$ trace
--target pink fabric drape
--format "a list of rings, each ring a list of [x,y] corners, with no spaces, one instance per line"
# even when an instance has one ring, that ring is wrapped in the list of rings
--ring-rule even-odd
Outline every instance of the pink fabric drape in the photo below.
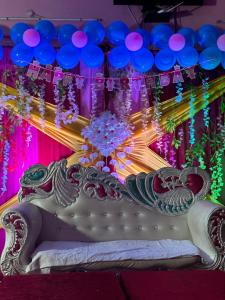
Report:
[[[66,157],[70,156],[73,152],[69,149],[54,140],[43,133],[32,127],[31,129],[32,133],[32,139],[29,147],[26,147],[25,141],[23,139],[22,128],[18,126],[13,137],[16,143],[16,158],[18,162],[17,168],[13,172],[9,172],[8,175],[7,191],[0,197],[0,205],[4,203],[14,196],[18,192],[19,188],[19,180],[23,173],[27,169],[34,164],[40,163],[46,166],[53,161],[59,160]],[[0,256],[5,242],[5,233],[3,229],[0,229]],[[23,162],[23,155],[25,154],[25,159]],[[0,169],[3,169],[1,164]],[[23,153],[22,149],[24,150],[24,154]],[[0,185],[1,187],[1,180]]]

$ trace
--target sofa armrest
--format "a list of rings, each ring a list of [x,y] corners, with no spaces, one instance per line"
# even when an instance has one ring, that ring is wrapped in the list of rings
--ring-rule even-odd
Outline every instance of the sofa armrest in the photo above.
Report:
[[[203,261],[207,268],[212,269],[220,269],[225,270],[225,209],[223,206],[217,205],[209,201],[199,200],[192,206],[188,213],[188,224],[191,234],[193,243],[202,250]]]
[[[27,265],[31,259],[31,254],[33,253],[35,245],[41,229],[42,221],[41,213],[38,207],[30,203],[21,203],[18,207],[7,209],[2,215],[0,220],[4,229],[6,230],[6,241],[1,258],[1,270],[4,275],[11,275],[19,273],[25,273],[26,264]]]

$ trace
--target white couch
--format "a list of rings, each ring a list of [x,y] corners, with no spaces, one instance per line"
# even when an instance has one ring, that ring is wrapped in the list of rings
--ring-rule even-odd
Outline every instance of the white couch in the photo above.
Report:
[[[155,267],[172,268],[183,267],[191,265],[199,268],[218,269],[225,270],[225,208],[203,199],[209,190],[210,182],[207,173],[197,168],[188,168],[182,171],[170,168],[164,168],[149,174],[142,173],[127,177],[125,185],[120,184],[115,178],[105,173],[100,172],[93,168],[85,168],[75,164],[67,169],[65,160],[51,164],[47,167],[36,165],[27,170],[21,179],[21,189],[19,193],[19,204],[15,207],[6,210],[1,217],[1,222],[6,231],[6,242],[1,259],[1,270],[4,275],[12,275],[18,273],[47,272],[58,270],[93,270],[119,268],[130,268],[143,269]]]

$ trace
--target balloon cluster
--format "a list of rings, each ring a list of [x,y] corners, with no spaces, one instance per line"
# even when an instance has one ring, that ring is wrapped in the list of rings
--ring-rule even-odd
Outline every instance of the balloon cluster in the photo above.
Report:
[[[130,62],[137,71],[144,72],[148,71],[154,65],[161,71],[167,71],[171,69],[177,61],[181,67],[187,68],[199,63],[202,68],[207,70],[211,70],[217,67],[221,63],[224,68],[225,53],[225,33],[221,34],[215,26],[209,25],[204,25],[196,32],[190,28],[182,28],[175,34],[170,26],[163,24],[154,26],[150,34],[145,29],[137,29],[136,32],[129,33],[128,29],[124,23],[118,21],[112,23],[108,29],[108,35],[109,41],[116,47],[111,50],[109,57],[109,61],[112,66],[116,68],[120,68],[124,67]],[[154,57],[151,52],[146,48],[150,45],[159,50]],[[195,47],[197,42],[203,49],[199,56],[199,54]]]
[[[81,30],[70,24],[62,25],[57,32],[53,24],[47,20],[41,20],[33,28],[25,23],[18,23],[13,26],[10,33],[11,38],[15,44],[11,52],[11,58],[14,63],[19,66],[27,66],[34,58],[41,64],[51,64],[56,60],[60,67],[64,69],[71,69],[77,66],[80,61],[92,68],[98,68],[104,63],[104,54],[102,50],[99,46],[103,41],[105,37],[112,46],[108,56],[109,64],[115,68],[123,68],[130,64],[139,72],[143,73],[148,71],[155,65],[158,70],[163,71],[168,71],[177,63],[182,67],[187,68],[199,63],[202,68],[207,70],[211,70],[215,68],[221,63],[224,68],[225,62],[225,32],[222,34],[214,25],[204,25],[196,32],[190,28],[182,28],[175,33],[171,27],[164,24],[160,24],[153,27],[151,33],[142,28],[138,28],[134,31],[130,31],[126,24],[121,21],[113,21],[106,30],[101,23],[97,21],[90,21],[85,24]],[[50,41],[57,38],[61,46],[57,52],[57,54]],[[157,50],[155,57],[149,49],[149,45]],[[195,47],[197,44],[203,49],[199,54]]]
[[[29,65],[34,58],[41,64],[48,65],[46,64],[51,64],[55,61],[56,53],[55,48],[51,45],[51,41],[56,37],[56,30],[54,25],[50,21],[46,20],[42,20],[38,22],[33,28],[27,24],[23,23],[17,23],[12,27],[10,32],[10,36],[15,45],[12,49],[11,54],[11,61],[18,66],[23,67]]]

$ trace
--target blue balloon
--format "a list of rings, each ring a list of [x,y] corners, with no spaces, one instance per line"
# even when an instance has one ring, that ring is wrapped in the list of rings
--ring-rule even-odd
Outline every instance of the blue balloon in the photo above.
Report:
[[[40,34],[42,38],[48,41],[50,41],[56,37],[56,31],[55,27],[52,22],[51,22],[47,20],[42,20],[38,22],[37,22],[35,26],[35,28]]]
[[[157,68],[161,71],[167,71],[171,69],[174,65],[176,61],[176,56],[174,52],[168,48],[166,48],[161,50],[156,54],[155,59],[155,64]]]
[[[199,57],[198,53],[196,49],[190,46],[184,47],[181,51],[177,52],[177,60],[180,66],[186,68],[196,65],[198,63],[198,59]]]
[[[97,68],[101,66],[103,64],[104,60],[104,54],[102,50],[98,46],[89,44],[91,45],[87,45],[82,51],[81,56],[82,61],[89,67],[92,68]]]
[[[23,41],[23,34],[27,29],[31,28],[28,24],[22,23],[17,23],[11,28],[10,33],[11,40],[15,43],[22,43]]]
[[[109,26],[107,30],[107,36],[110,42],[115,45],[120,45],[124,44],[126,35],[129,33],[129,30],[127,26],[124,22],[120,21],[113,21]]]
[[[104,40],[105,34],[105,29],[102,24],[98,21],[89,21],[84,25],[83,30],[87,35],[88,37],[88,42],[91,43],[95,44],[99,44]]]
[[[67,44],[60,48],[57,54],[56,59],[59,65],[64,69],[69,70],[67,69],[72,69],[77,66],[80,60],[80,53],[81,53],[80,49],[79,49],[75,47],[71,44]]]
[[[222,54],[217,47],[211,47],[204,49],[200,54],[199,59],[199,63],[202,68],[206,70],[212,70],[216,68],[221,63],[222,59]]]
[[[142,73],[149,71],[152,67],[154,63],[154,57],[152,53],[148,49],[144,48],[141,49],[135,52],[131,53],[131,62],[135,70]]]
[[[160,49],[167,47],[168,47],[168,41],[171,35],[174,33],[170,26],[164,24],[161,24],[154,26],[151,32],[151,36],[152,42],[154,46]]]
[[[197,40],[197,36],[196,32],[193,29],[186,27],[182,28],[177,32],[181,34],[185,37],[185,44],[186,46],[190,46],[192,47],[196,44]]]
[[[222,55],[222,62],[221,63],[223,68],[225,69],[225,52],[223,52]]]
[[[3,58],[4,52],[2,45],[0,45],[0,60],[4,59]]]
[[[66,24],[64,25],[63,25],[59,28],[58,33],[58,39],[61,45],[64,45],[70,43],[71,41],[72,36],[75,31],[77,31],[77,29],[74,25],[70,24]]]
[[[141,28],[137,28],[136,31],[137,32],[143,37],[143,43],[144,41],[143,45],[144,47],[148,47],[148,46],[151,42],[151,37],[149,33],[146,29]]]
[[[56,57],[56,52],[52,45],[47,42],[48,41],[42,41],[38,46],[34,48],[34,55],[36,60],[41,64],[45,65],[49,64],[53,64],[54,61]]]
[[[115,68],[120,69],[118,68],[123,68],[129,64],[130,58],[130,54],[128,50],[125,46],[120,46],[113,48],[109,53],[108,59],[110,64]]]
[[[16,65],[22,67],[24,67],[30,64],[33,58],[33,49],[29,47],[23,43],[19,43],[12,48],[10,55],[12,62]]]
[[[201,46],[206,48],[209,47],[214,46],[217,44],[217,40],[220,34],[219,30],[218,30],[215,26],[211,25],[206,24],[208,25],[203,25],[198,31],[198,41]]]

